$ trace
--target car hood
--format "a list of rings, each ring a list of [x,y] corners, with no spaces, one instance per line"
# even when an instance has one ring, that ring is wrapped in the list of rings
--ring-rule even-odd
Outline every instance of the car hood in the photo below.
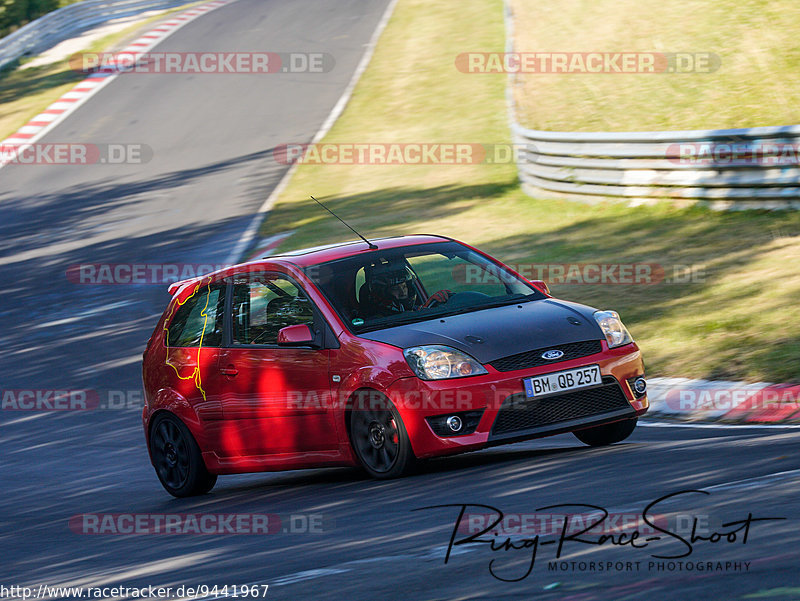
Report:
[[[594,309],[580,304],[552,299],[543,299],[428,320],[361,334],[361,337],[403,348],[427,344],[446,345],[467,352],[483,364],[490,363],[500,358],[531,350],[582,341],[604,339],[603,334],[593,317]]]

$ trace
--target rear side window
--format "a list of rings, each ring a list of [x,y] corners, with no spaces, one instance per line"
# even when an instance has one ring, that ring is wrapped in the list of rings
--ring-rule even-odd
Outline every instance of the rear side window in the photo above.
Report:
[[[168,328],[168,335],[164,343],[169,347],[220,347],[222,343],[222,327],[224,311],[224,284],[214,284],[200,287],[181,305],[177,308]]]

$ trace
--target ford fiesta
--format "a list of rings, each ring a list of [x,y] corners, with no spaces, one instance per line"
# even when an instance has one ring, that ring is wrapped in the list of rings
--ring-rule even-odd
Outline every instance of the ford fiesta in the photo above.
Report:
[[[170,286],[171,299],[144,351],[143,378],[146,403],[142,418],[151,461],[164,488],[175,497],[207,493],[222,474],[356,464],[377,479],[406,474],[418,459],[447,455],[569,431],[588,445],[608,445],[627,438],[648,406],[641,354],[618,314],[552,298],[544,282],[526,280],[494,258],[458,241],[438,236],[412,236],[349,243],[299,251],[242,264]]]

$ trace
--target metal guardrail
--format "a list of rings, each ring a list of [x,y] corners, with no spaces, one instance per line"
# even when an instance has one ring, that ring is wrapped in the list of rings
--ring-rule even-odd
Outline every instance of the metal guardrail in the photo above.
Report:
[[[536,131],[512,124],[514,141],[522,147],[519,157],[519,174],[522,182],[530,186],[559,193],[644,198],[673,198],[719,200],[800,199],[800,126],[760,127],[745,129],[676,131],[672,132],[594,132],[588,133]]]
[[[84,0],[48,13],[24,26],[0,40],[0,68],[22,56],[37,54],[76,34],[113,19],[131,16],[150,10],[161,10],[188,4],[191,0]]]
[[[709,201],[716,208],[780,208],[785,207],[800,208],[800,125],[757,127],[742,129],[641,132],[558,132],[527,129],[517,123],[512,87],[515,75],[511,75],[505,92],[514,143],[521,149],[518,155],[519,178],[528,193],[547,191],[570,197],[619,197],[645,200],[662,198]],[[506,1],[506,52],[513,52],[513,20]]]

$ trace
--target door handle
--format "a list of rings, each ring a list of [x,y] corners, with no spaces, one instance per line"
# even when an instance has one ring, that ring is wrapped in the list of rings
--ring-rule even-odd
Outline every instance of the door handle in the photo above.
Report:
[[[232,377],[236,376],[238,374],[238,370],[232,365],[228,365],[227,367],[223,368],[220,369],[221,373],[227,376]]]

